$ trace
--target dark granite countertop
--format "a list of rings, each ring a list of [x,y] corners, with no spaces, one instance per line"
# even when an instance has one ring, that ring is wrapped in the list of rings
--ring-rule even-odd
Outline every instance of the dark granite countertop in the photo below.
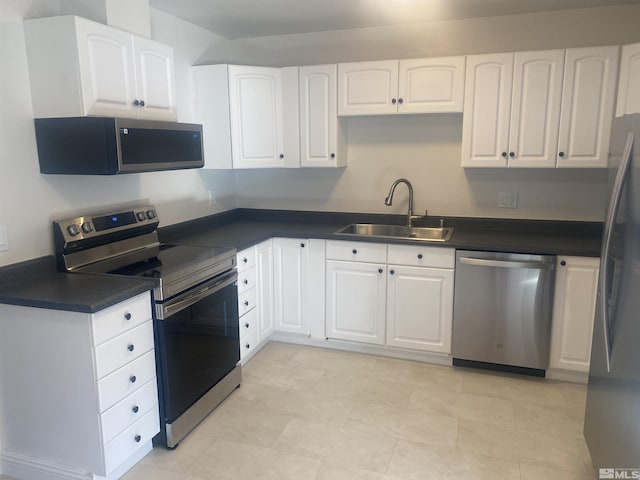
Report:
[[[56,272],[53,257],[43,257],[0,269],[0,303],[22,306],[88,313],[94,313],[154,288],[156,284],[155,280],[113,275],[109,275]]]
[[[380,238],[334,233],[350,223],[402,224],[405,216],[391,215],[259,210],[255,209],[238,209],[234,211],[160,229],[161,241],[204,246],[229,246],[241,250],[273,237],[312,238],[452,247],[459,249],[509,252],[514,253],[547,254],[597,257],[600,253],[602,225],[596,222],[577,222],[530,220],[486,219],[453,217],[445,219],[445,225],[454,228],[453,236],[449,242],[428,242],[411,239],[398,239]],[[425,222],[426,227],[439,225],[440,216]]]
[[[229,246],[241,250],[273,237],[312,238],[452,247],[459,249],[578,256],[599,256],[602,232],[602,224],[594,222],[564,222],[560,221],[485,219],[454,217],[444,219],[446,225],[455,229],[450,242],[427,242],[409,239],[376,238],[334,233],[350,223],[402,224],[405,216],[397,215],[236,209],[231,211],[163,228],[159,231],[161,242],[205,246]],[[60,310],[94,313],[155,287],[155,280],[122,276],[56,272],[54,257],[44,257],[0,268],[0,303]],[[423,226],[435,226],[439,224],[440,217],[427,219]]]

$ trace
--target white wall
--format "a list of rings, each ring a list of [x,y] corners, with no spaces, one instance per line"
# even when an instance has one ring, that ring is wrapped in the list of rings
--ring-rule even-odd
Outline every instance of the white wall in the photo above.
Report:
[[[393,180],[402,176],[410,178],[416,190],[415,201],[417,210],[428,208],[432,215],[477,216],[543,219],[602,220],[608,195],[607,174],[601,170],[473,170],[460,168],[462,114],[389,117],[353,117],[345,120],[347,126],[349,167],[336,171],[240,171],[236,174],[240,206],[246,207],[403,213],[407,202],[399,196],[392,207],[385,207],[383,200]],[[274,65],[295,65],[381,59],[470,54],[630,43],[640,41],[640,6],[621,6],[443,22],[397,27],[385,27],[237,40],[230,43],[230,60],[239,62]],[[502,191],[519,193],[518,209],[502,209],[497,207],[498,194]]]
[[[53,253],[51,234],[51,220],[84,211],[101,209],[143,200],[157,205],[161,225],[172,224],[235,207],[235,179],[232,173],[194,170],[161,172],[105,177],[40,175],[38,166],[22,18],[56,15],[60,13],[60,2],[49,0],[3,0],[0,18],[0,57],[2,64],[0,71],[0,223],[7,226],[10,250],[0,253],[0,266]],[[211,33],[158,11],[151,9],[152,37],[175,48],[176,78],[179,107],[179,120],[188,121],[191,112],[190,81],[190,65],[197,63],[205,50],[220,52],[221,57],[226,56],[226,40]],[[210,207],[208,197],[208,188],[214,188],[218,202]]]

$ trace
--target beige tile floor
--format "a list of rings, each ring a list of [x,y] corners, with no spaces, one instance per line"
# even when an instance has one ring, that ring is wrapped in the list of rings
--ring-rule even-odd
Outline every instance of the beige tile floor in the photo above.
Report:
[[[406,480],[415,479],[438,480],[595,480],[588,451],[582,435],[586,388],[581,385],[437,366],[373,356],[271,342],[243,368],[243,384],[173,451],[155,449],[122,480],[235,480],[252,479],[339,480]]]

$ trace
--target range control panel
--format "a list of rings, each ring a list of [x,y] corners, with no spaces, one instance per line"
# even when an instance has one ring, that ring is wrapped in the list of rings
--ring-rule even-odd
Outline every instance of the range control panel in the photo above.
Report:
[[[97,237],[107,234],[125,230],[137,227],[146,226],[155,227],[159,222],[155,207],[151,205],[144,205],[130,210],[118,211],[110,213],[91,216],[83,216],[54,222],[54,226],[59,232],[66,242],[70,242]]]

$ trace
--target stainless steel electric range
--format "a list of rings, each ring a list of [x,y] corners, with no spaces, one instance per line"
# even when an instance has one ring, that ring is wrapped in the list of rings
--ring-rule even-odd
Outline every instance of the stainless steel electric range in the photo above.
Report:
[[[53,223],[57,263],[59,271],[99,273],[157,278],[158,285],[153,292],[155,346],[159,399],[161,431],[154,443],[173,448],[230,393],[240,384],[239,342],[237,291],[236,250],[232,248],[215,248],[160,244],[157,233],[158,219],[154,206],[144,205],[95,215],[79,216]]]

